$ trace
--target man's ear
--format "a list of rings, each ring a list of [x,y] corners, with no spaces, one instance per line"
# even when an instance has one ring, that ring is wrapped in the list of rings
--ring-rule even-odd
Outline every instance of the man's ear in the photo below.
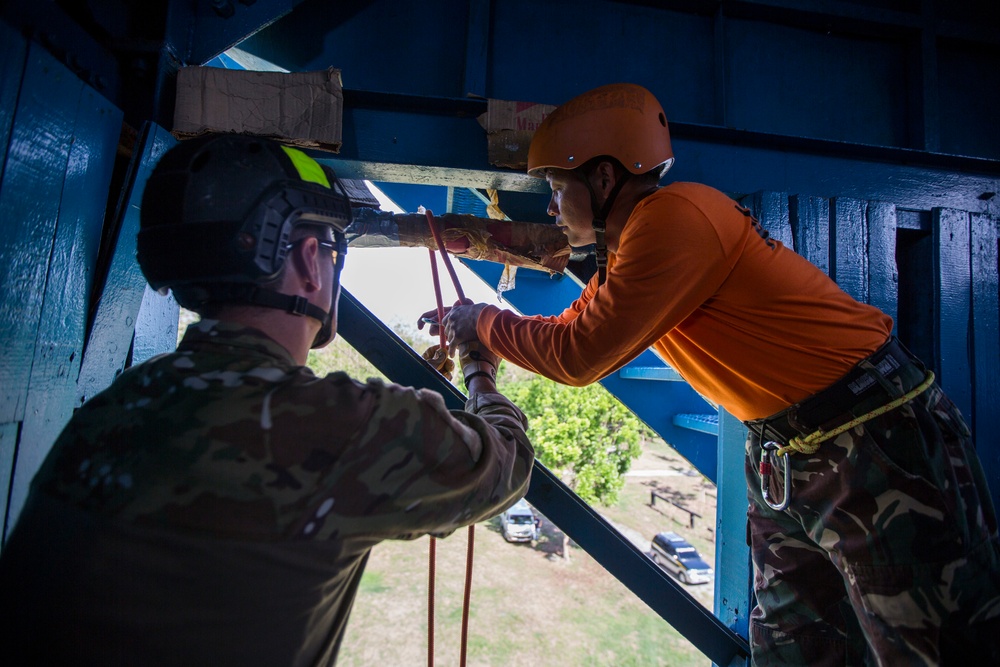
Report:
[[[306,293],[318,291],[322,288],[322,273],[320,269],[320,253],[317,239],[308,237],[293,247],[289,257],[291,270],[298,284]]]
[[[613,165],[607,161],[602,161],[598,163],[597,167],[594,171],[594,186],[598,193],[602,195],[602,199],[607,197],[617,182],[617,176]]]

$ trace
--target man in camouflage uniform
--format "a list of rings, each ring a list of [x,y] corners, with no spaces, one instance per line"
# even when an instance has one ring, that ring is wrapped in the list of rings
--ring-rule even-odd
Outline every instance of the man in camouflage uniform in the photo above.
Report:
[[[525,493],[533,458],[523,413],[495,389],[496,357],[469,344],[458,349],[470,395],[465,411],[448,411],[440,394],[370,380],[363,385],[339,371],[320,379],[303,366],[309,350],[333,338],[350,205],[332,174],[302,152],[259,139],[224,136],[182,143],[164,156],[146,185],[138,260],[153,287],[171,287],[181,304],[199,311],[204,319],[189,327],[177,351],[126,370],[111,387],[81,407],[63,432],[32,485],[30,497],[0,561],[0,599],[5,609],[0,646],[11,665],[333,665],[370,548],[382,540],[446,534],[501,512]]]

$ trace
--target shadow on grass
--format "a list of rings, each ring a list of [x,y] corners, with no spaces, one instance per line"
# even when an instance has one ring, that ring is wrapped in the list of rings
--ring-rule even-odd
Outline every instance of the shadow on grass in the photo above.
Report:
[[[528,548],[541,554],[550,559],[555,557],[563,558],[563,551],[564,533],[550,521],[540,516],[541,522],[539,531],[540,535],[539,540],[535,541],[515,542],[507,542],[512,547]],[[502,538],[502,530],[499,517],[495,517],[482,525],[489,531],[497,534]],[[573,543],[571,539],[569,543],[572,547]]]

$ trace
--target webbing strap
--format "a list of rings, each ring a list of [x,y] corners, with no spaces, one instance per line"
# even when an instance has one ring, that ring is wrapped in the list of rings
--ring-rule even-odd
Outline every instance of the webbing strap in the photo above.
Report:
[[[603,207],[598,206],[596,193],[587,176],[582,173],[577,172],[580,177],[590,192],[592,211],[594,215],[592,226],[595,232],[595,254],[598,271],[598,286],[603,285],[606,279],[607,271],[607,247],[605,239],[606,227],[606,221],[621,190],[632,174],[626,171],[617,180],[604,203]]]
[[[934,372],[928,371],[923,382],[902,396],[849,421],[829,431],[818,430],[806,436],[797,436],[791,439],[787,445],[777,449],[775,454],[779,456],[792,452],[807,454],[815,453],[822,443],[874,418],[887,413],[905,404],[928,389],[935,381]]]

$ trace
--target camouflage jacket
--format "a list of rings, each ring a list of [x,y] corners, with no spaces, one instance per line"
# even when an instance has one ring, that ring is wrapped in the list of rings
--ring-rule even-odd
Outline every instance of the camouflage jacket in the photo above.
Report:
[[[114,650],[135,649],[120,660],[150,665],[150,644],[161,637],[147,628],[170,627],[184,634],[163,642],[170,655],[189,664],[233,664],[234,643],[248,646],[238,664],[329,664],[335,656],[368,552],[380,540],[446,533],[499,513],[525,494],[533,458],[523,413],[500,394],[472,395],[464,411],[448,411],[440,394],[371,380],[362,384],[337,371],[323,378],[296,364],[285,349],[259,332],[211,320],[190,326],[178,350],[125,371],[110,388],[81,407],[62,434],[33,483],[31,495],[5,554],[42,578],[70,569],[78,574],[58,590],[64,600],[40,600],[48,625],[87,627],[103,614],[113,616],[115,627],[92,627],[100,635],[134,636],[137,648],[126,642]],[[68,644],[78,662],[93,647]],[[57,523],[75,543],[59,543],[53,532]],[[115,655],[98,651],[94,661],[116,663]],[[116,600],[86,588],[115,589]],[[196,618],[217,621],[206,628]]]

